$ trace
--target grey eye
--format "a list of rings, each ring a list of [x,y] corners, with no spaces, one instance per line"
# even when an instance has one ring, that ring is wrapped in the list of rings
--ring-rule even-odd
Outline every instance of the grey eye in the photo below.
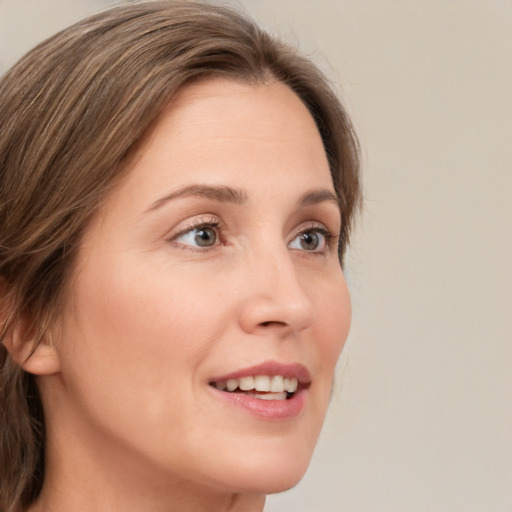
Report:
[[[217,234],[215,230],[211,228],[202,228],[198,229],[195,229],[194,239],[198,246],[204,247],[208,247],[212,246],[216,243],[217,239]]]
[[[322,251],[326,248],[327,242],[327,235],[318,229],[312,229],[298,234],[289,244],[289,248],[299,250],[311,252],[318,252]]]
[[[315,250],[319,247],[320,243],[320,238],[318,233],[312,232],[307,232],[300,235],[300,244],[303,249],[310,251]]]
[[[176,237],[176,241],[181,244],[196,247],[208,248],[216,245],[218,238],[217,228],[213,226],[203,226],[192,228]]]

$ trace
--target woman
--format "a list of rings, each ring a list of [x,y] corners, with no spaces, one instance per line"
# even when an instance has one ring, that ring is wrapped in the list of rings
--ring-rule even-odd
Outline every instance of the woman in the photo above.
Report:
[[[351,304],[340,264],[359,199],[358,146],[348,117],[316,67],[229,9],[197,3],[166,1],[120,6],[79,23],[39,45],[8,72],[0,83],[0,204],[1,378],[0,511],[165,510],[263,510],[264,495],[295,486],[307,467],[327,408],[335,363],[348,334]]]

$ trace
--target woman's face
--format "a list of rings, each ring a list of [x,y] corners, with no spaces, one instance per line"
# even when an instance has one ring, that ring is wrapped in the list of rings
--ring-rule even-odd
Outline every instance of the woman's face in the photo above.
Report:
[[[349,295],[336,252],[340,215],[322,142],[312,118],[297,96],[281,83],[253,86],[216,78],[188,86],[179,93],[128,164],[128,174],[106,199],[85,232],[70,285],[70,295],[62,316],[62,337],[57,346],[61,373],[42,383],[50,437],[59,429],[56,450],[70,454],[79,449],[83,460],[90,456],[100,460],[105,473],[122,470],[151,476],[152,482],[182,481],[228,491],[275,492],[296,484],[307,467],[328,406],[335,364],[348,334],[350,319]]]

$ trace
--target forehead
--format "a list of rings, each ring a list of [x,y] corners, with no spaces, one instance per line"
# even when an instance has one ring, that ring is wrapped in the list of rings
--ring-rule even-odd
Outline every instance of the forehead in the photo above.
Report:
[[[280,195],[286,192],[297,197],[307,189],[321,188],[333,190],[329,167],[321,138],[311,115],[298,96],[287,86],[279,82],[254,85],[223,79],[210,79],[187,85],[176,95],[140,144],[128,162],[125,177],[113,195],[128,195],[133,203],[144,202],[146,206],[158,199],[158,195],[195,184],[228,186],[247,191],[248,195],[262,193]]]
[[[239,161],[241,172],[243,166],[254,167],[263,165],[267,155],[284,170],[289,166],[307,166],[313,171],[328,171],[323,177],[330,179],[327,160],[322,140],[312,117],[300,98],[287,86],[280,82],[253,85],[219,78],[205,80],[185,86],[174,98],[147,135],[135,154],[134,162],[141,164],[148,160],[159,161],[169,158],[168,165],[177,169],[182,159],[194,160],[198,169],[211,167],[220,162],[236,165]],[[275,160],[279,153],[283,157],[279,163]]]

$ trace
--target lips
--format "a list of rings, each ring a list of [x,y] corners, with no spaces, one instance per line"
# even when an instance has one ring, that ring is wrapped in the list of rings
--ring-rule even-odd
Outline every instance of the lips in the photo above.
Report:
[[[301,364],[283,364],[275,362],[267,362],[262,364],[213,378],[209,382],[210,386],[220,393],[222,397],[235,405],[241,406],[250,412],[266,419],[283,419],[297,415],[303,408],[305,391],[309,388],[311,381],[310,372]]]

